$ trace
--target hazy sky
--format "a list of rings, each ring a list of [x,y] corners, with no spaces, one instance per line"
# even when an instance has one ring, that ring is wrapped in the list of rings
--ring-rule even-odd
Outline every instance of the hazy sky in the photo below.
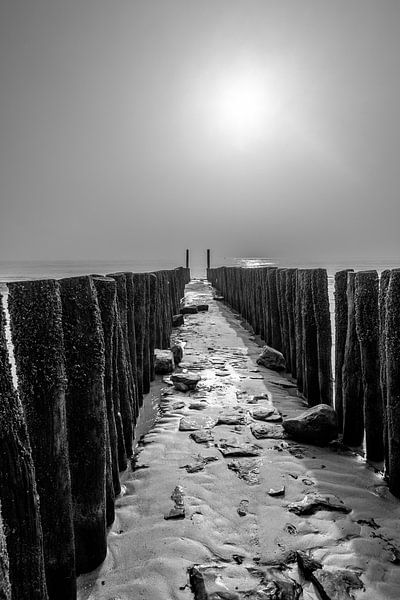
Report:
[[[182,256],[185,248],[211,248],[223,256],[327,255],[336,254],[400,256],[400,0],[225,0],[0,0],[0,259],[113,258]]]

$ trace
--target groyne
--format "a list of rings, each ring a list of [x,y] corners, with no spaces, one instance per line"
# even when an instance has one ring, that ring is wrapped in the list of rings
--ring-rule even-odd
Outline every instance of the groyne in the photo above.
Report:
[[[296,380],[298,388],[310,406],[323,403],[335,406],[339,429],[343,435],[343,443],[352,447],[364,447],[367,460],[382,464],[392,493],[400,498],[400,391],[400,269],[386,270],[379,276],[375,270],[355,272],[349,269],[335,273],[334,281],[335,299],[334,322],[331,322],[327,273],[325,269],[287,269],[272,267],[257,268],[223,267],[208,269],[207,274],[208,279],[227,303],[244,317],[266,344],[281,352],[285,356],[287,373]],[[332,353],[335,361],[335,378],[332,369]],[[332,334],[334,328],[335,344],[333,349]]]
[[[114,499],[121,491],[119,475],[127,466],[133,451],[135,425],[154,376],[154,348],[168,348],[174,314],[178,313],[185,286],[191,277],[188,269],[180,268],[152,273],[114,273],[107,276],[91,275],[55,280],[20,281],[8,284],[8,308],[18,383],[18,392],[13,385],[5,332],[6,319],[3,307],[0,313],[0,503],[0,599],[74,600],[76,596],[76,576],[96,568],[104,559],[107,549],[106,535],[114,517]]]

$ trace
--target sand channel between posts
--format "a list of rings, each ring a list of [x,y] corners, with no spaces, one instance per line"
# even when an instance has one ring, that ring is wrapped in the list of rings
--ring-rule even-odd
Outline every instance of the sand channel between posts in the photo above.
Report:
[[[272,403],[285,417],[299,414],[306,406],[295,387],[283,387],[280,375],[256,365],[260,349],[251,333],[242,326],[240,318],[222,303],[213,300],[213,291],[207,282],[195,279],[186,287],[186,303],[209,304],[209,311],[185,316],[185,324],[174,332],[174,337],[186,343],[182,367],[202,375],[196,391],[185,393],[176,391],[166,383],[162,387],[161,416],[139,446],[135,468],[124,475],[124,494],[116,501],[116,518],[108,537],[108,551],[106,561],[94,572],[79,578],[79,600],[188,600],[194,598],[189,582],[188,569],[194,565],[214,565],[222,569],[259,569],[275,566],[300,583],[304,600],[318,598],[313,586],[301,579],[294,558],[296,549],[307,551],[327,569],[349,569],[360,577],[365,589],[352,590],[349,597],[379,600],[400,599],[400,503],[389,492],[383,479],[357,455],[336,445],[323,448],[280,439],[256,439],[251,431],[254,396],[265,395],[256,405],[269,407]],[[288,505],[313,492],[336,495],[351,512],[319,511],[309,516],[299,516],[288,510]],[[181,417],[193,417],[211,426],[221,416],[238,415],[238,424],[219,424],[210,428],[212,440],[205,444],[196,443],[190,436],[191,431],[179,431]],[[225,441],[259,446],[254,457],[225,457],[216,445]],[[183,494],[185,518],[165,520],[175,504],[171,497],[177,485]],[[259,598],[240,594],[240,580],[235,591],[214,598]],[[280,490],[284,485],[284,496],[268,496],[269,489]]]

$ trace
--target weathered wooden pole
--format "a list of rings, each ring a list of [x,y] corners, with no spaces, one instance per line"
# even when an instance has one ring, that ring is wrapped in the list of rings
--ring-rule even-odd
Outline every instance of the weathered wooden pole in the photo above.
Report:
[[[268,270],[268,304],[270,309],[271,319],[271,343],[272,347],[280,351],[282,348],[282,340],[280,324],[277,289],[277,268],[272,268]]]
[[[37,489],[39,493],[45,563],[46,580],[49,598],[53,600],[73,600],[76,596],[75,551],[74,539],[65,396],[67,382],[65,368],[61,302],[59,284],[54,280],[16,282],[8,284],[10,320],[18,380],[18,388],[25,415],[35,468]]]
[[[143,273],[143,282],[145,293],[144,313],[145,317],[143,329],[143,394],[148,394],[150,390],[151,380],[150,342],[150,313],[151,309],[150,304],[150,273]],[[176,303],[179,307],[179,301],[176,297]],[[174,273],[174,280],[178,275]],[[178,289],[176,289],[176,293],[178,296]]]
[[[115,279],[109,278],[101,278],[93,277],[93,281],[96,289],[100,311],[104,338],[105,361],[104,387],[106,402],[107,414],[108,436],[113,486],[115,495],[119,494],[121,490],[119,475],[118,452],[118,437],[115,418],[114,399],[114,390],[115,386],[113,368],[114,356],[113,358],[115,327],[116,285]]]
[[[302,318],[303,289],[304,275],[304,270],[297,270],[295,286],[295,322],[296,354],[296,373],[297,385],[300,392],[303,392],[304,369],[303,350],[303,341]]]
[[[374,270],[357,272],[355,276],[355,312],[357,336],[359,341],[364,405],[364,417],[366,440],[366,458],[372,461],[379,462],[383,460],[384,456],[383,427],[383,407],[380,380],[379,342],[379,280],[378,273]]]
[[[343,389],[342,393],[343,401],[343,442],[350,446],[359,446],[363,443],[364,431],[363,390],[362,385],[360,348],[356,331],[355,308],[355,272],[347,272],[347,293],[348,315],[346,341],[343,367],[342,374],[342,381]]]
[[[118,458],[118,463],[119,471],[124,471],[127,467],[127,456],[125,444],[125,434],[124,430],[120,404],[120,390],[128,386],[126,374],[119,371],[119,366],[121,359],[120,345],[124,343],[119,318],[118,306],[114,305],[114,321],[113,344],[113,397],[114,413],[117,436]],[[126,385],[121,384],[121,377],[125,379]],[[132,430],[129,440],[132,447]],[[132,427],[132,421],[130,421],[130,427]]]
[[[400,498],[400,377],[400,269],[394,269],[391,271],[389,284],[387,289],[385,331],[386,329],[386,358],[387,380],[387,408],[388,430],[388,444],[389,488],[392,493]]]
[[[0,506],[0,600],[11,600],[11,589],[9,577],[9,562],[5,536],[4,531],[2,518],[1,513],[1,503]]]
[[[348,269],[337,272],[335,275],[334,293],[335,301],[335,409],[337,414],[338,428],[340,432],[343,430],[343,394],[342,373],[344,361],[348,319],[347,286],[347,273],[353,269]]]
[[[21,402],[13,386],[5,333],[5,316],[3,308],[0,302],[0,498],[9,562],[9,575],[13,600],[48,600],[45,576],[42,531],[40,517],[39,500],[35,480],[35,474],[30,445]]]
[[[189,249],[186,249],[186,269],[189,269],[190,267],[190,253]]]
[[[309,406],[314,406],[320,403],[319,365],[318,364],[318,348],[317,325],[315,317],[313,297],[312,289],[313,285],[313,268],[304,270],[303,292],[302,317],[302,334],[304,358],[304,366],[303,387],[304,393],[307,398]]]
[[[210,249],[207,249],[207,269],[210,269],[211,267],[211,260]]]
[[[147,299],[146,280],[142,273],[133,273],[134,295],[134,316],[136,339],[136,353],[137,375],[137,386],[139,406],[142,406],[143,402],[143,380],[144,358],[144,343],[146,323],[146,305]]]
[[[296,346],[295,323],[295,306],[296,274],[296,269],[291,268],[286,270],[286,278],[285,282],[286,286],[285,293],[287,310],[288,326],[288,332],[290,356],[290,370],[293,377],[296,377]]]
[[[106,500],[105,496],[106,452],[107,445],[106,432],[106,405],[104,389],[104,372],[105,368],[104,343],[100,312],[94,285],[91,276],[82,276],[60,280],[66,367],[68,383],[66,396],[69,450],[74,516],[74,524],[77,574],[89,572],[98,566],[105,558],[107,549],[106,536]]]
[[[157,293],[157,287],[158,283],[156,275],[154,273],[150,273],[149,288],[149,305],[150,309],[149,316],[149,342],[150,364],[150,377],[152,382],[155,378],[154,363],[154,351],[156,347],[156,327],[157,301],[158,300]]]
[[[332,348],[332,343],[331,322],[328,289],[328,278],[326,269],[319,268],[312,271],[312,293],[314,313],[317,331],[318,361],[318,370],[320,397],[319,403],[333,405],[332,358],[331,360]]]
[[[379,293],[379,346],[380,368],[380,382],[382,395],[383,415],[383,433],[384,445],[385,477],[389,480],[389,455],[388,432],[388,420],[387,413],[388,409],[387,404],[387,372],[386,349],[386,331],[385,327],[386,315],[386,302],[387,290],[389,283],[391,270],[384,270],[381,274],[380,278]]]

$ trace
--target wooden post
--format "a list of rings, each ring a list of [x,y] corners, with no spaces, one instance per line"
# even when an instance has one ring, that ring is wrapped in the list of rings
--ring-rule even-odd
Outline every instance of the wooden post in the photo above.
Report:
[[[385,477],[389,480],[389,456],[388,433],[388,426],[387,413],[388,409],[387,404],[387,377],[386,344],[386,332],[385,328],[386,312],[386,302],[387,290],[389,283],[391,270],[385,270],[381,273],[379,289],[379,345],[380,367],[380,380],[382,396],[383,412],[383,429],[385,470]]]
[[[67,384],[64,357],[61,302],[59,286],[55,279],[9,283],[9,301],[10,321],[18,379],[18,388],[25,415],[35,469],[37,489],[39,495],[47,587],[50,600],[73,600],[76,596],[75,554],[67,429],[65,394]]]
[[[11,600],[11,589],[9,577],[9,562],[5,537],[2,518],[1,513],[1,504],[0,506],[0,600]]]
[[[314,314],[317,330],[318,360],[318,370],[320,394],[320,403],[331,405],[333,404],[332,367],[332,362],[331,358],[332,350],[332,340],[330,310],[328,290],[328,278],[326,269],[313,269],[312,274],[312,293],[314,310]]]
[[[77,575],[94,570],[104,559],[107,551],[106,532],[106,500],[105,496],[106,450],[107,446],[106,433],[106,404],[104,390],[104,343],[99,306],[92,278],[87,275],[60,280],[61,290],[66,367],[68,383],[66,396],[69,450],[74,516],[74,523]]]
[[[277,268],[272,268],[268,270],[268,304],[270,309],[271,319],[271,343],[272,347],[280,351],[282,348],[282,341],[280,324],[278,303],[277,286]]]
[[[0,303],[0,391],[2,399],[0,403],[0,497],[4,529],[6,533],[6,541],[9,560],[9,574],[13,599],[24,600],[48,600],[45,576],[42,531],[40,517],[39,500],[36,487],[33,461],[22,406],[13,385],[10,365],[8,360],[7,345],[5,334],[5,317],[3,308]]]
[[[296,373],[297,385],[300,392],[303,392],[303,381],[304,377],[303,360],[303,343],[302,320],[303,287],[304,274],[304,270],[297,270],[295,288],[295,326],[296,348]]]
[[[119,475],[118,452],[118,438],[115,418],[114,399],[114,390],[115,386],[113,368],[114,356],[113,358],[115,327],[116,285],[115,279],[109,278],[101,278],[93,277],[93,281],[96,289],[100,310],[103,330],[105,351],[105,366],[104,385],[107,413],[108,437],[110,452],[111,469],[113,486],[115,495],[119,494],[121,490]]]
[[[207,269],[210,269],[211,267],[211,262],[210,249],[207,249]]]
[[[348,319],[347,286],[347,275],[349,271],[353,271],[351,268],[337,272],[335,275],[335,286],[334,290],[335,302],[335,408],[337,415],[338,426],[340,433],[343,429],[343,394],[342,373],[344,361]]]
[[[355,281],[355,307],[356,329],[360,347],[361,366],[364,406],[364,418],[366,437],[366,459],[380,463],[384,457],[383,430],[383,408],[380,381],[379,346],[379,278],[376,270],[356,272]]]
[[[285,292],[286,300],[288,324],[288,333],[290,356],[290,370],[293,377],[296,378],[296,347],[295,324],[295,293],[296,269],[292,268],[286,270],[286,288]]]
[[[152,382],[155,378],[154,363],[154,351],[156,347],[156,327],[157,303],[158,298],[157,295],[157,289],[158,281],[156,275],[153,273],[150,274],[149,297],[150,314],[149,317],[149,340],[150,362],[150,374]]]
[[[313,269],[306,269],[304,272],[302,315],[302,334],[303,348],[304,370],[303,383],[304,393],[307,398],[309,406],[314,406],[320,403],[319,367],[318,364],[318,348],[317,325],[315,316],[312,289]]]
[[[344,360],[342,373],[343,397],[343,442],[350,446],[359,446],[363,443],[364,431],[363,394],[361,374],[361,365],[360,348],[356,330],[354,297],[355,281],[355,273],[350,271],[347,274],[347,293],[348,315],[347,329]]]
[[[186,269],[189,269],[190,267],[190,253],[189,249],[186,249]]]
[[[146,282],[142,273],[133,273],[134,297],[134,314],[136,341],[136,353],[137,375],[137,386],[139,405],[141,407],[143,403],[143,390],[144,346],[144,342],[146,322],[146,303],[147,299],[146,288]]]
[[[389,284],[387,289],[386,308],[386,319],[385,323],[386,335],[386,355],[387,377],[387,407],[388,429],[388,451],[389,455],[388,459],[389,469],[389,488],[392,493],[400,498],[400,381],[400,269],[394,269],[391,271]]]

